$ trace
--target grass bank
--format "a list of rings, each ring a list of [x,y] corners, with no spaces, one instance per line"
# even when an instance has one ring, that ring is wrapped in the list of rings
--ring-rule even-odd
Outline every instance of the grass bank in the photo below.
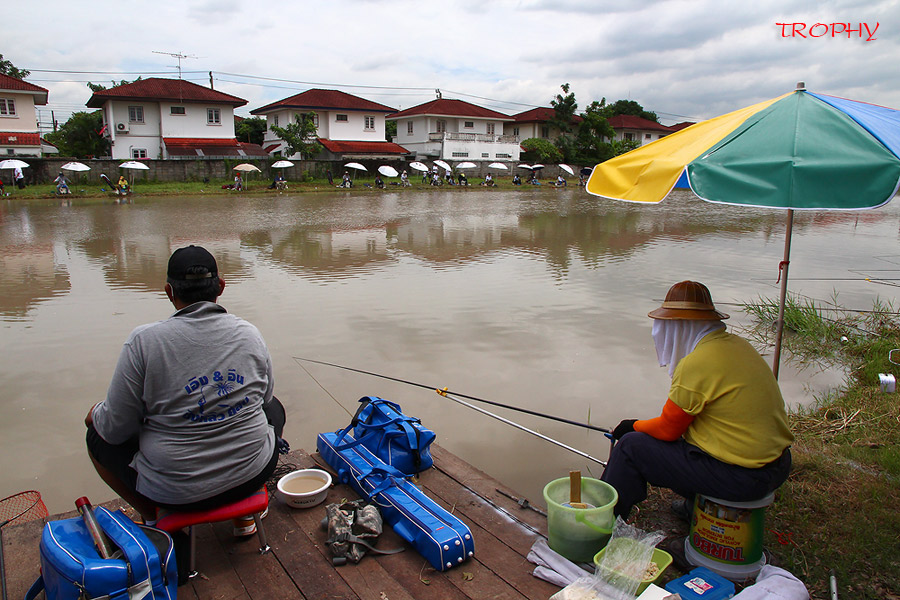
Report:
[[[223,188],[234,180],[218,180],[206,182],[191,181],[179,182],[135,181],[132,197],[139,198],[143,196],[210,195],[239,194],[244,195],[267,195],[328,192],[339,190],[348,193],[368,193],[386,191],[432,190],[437,188],[421,181],[422,177],[410,177],[411,187],[401,187],[397,178],[384,178],[385,188],[381,190],[374,188],[374,176],[356,178],[352,188],[338,188],[326,179],[310,179],[303,181],[289,181],[287,191],[268,189],[271,181],[261,179],[251,174],[244,182],[245,190],[238,192]],[[71,195],[58,197],[55,184],[39,184],[28,186],[22,190],[16,189],[11,185],[6,185],[5,190],[9,195],[7,200],[30,200],[56,198],[72,200],[109,197],[114,193],[95,176],[76,177],[70,184]],[[531,185],[512,186],[511,177],[495,178],[496,187],[490,188],[481,187],[481,178],[471,178],[468,187],[443,185],[439,188],[443,190],[531,189]],[[552,180],[545,180],[542,185],[552,187]],[[578,187],[576,179],[572,187]]]
[[[833,302],[820,303],[793,298],[787,300],[785,319],[784,356],[812,368],[820,364],[841,365],[849,373],[843,388],[789,414],[795,442],[792,448],[793,470],[787,482],[777,491],[775,503],[767,509],[764,543],[774,562],[803,580],[814,600],[830,600],[829,575],[834,571],[840,599],[900,599],[900,392],[882,392],[878,373],[891,374],[900,380],[900,365],[890,363],[889,352],[900,347],[900,316],[891,305],[878,301],[870,312],[848,311]],[[675,524],[666,514],[671,497],[666,491],[654,490],[641,514],[639,525],[645,529],[661,528],[671,535],[684,535],[687,525]],[[743,308],[757,319],[753,330],[742,332],[761,346],[771,345],[778,303],[763,298]],[[892,356],[900,363],[900,350]]]

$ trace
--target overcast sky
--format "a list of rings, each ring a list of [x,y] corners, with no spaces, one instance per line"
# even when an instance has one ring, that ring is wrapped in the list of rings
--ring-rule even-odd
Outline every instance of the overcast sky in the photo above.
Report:
[[[508,114],[548,105],[563,83],[570,83],[581,110],[594,100],[631,99],[656,112],[664,124],[708,118],[793,90],[797,81],[805,81],[809,90],[900,108],[900,0],[694,0],[672,1],[634,0],[333,0],[274,2],[231,0],[197,0],[145,2],[46,0],[23,4],[6,19],[0,53],[18,67],[33,71],[28,80],[50,90],[48,107],[40,107],[40,119],[48,123],[51,108],[59,121],[84,108],[91,92],[84,83],[147,77],[177,77],[177,58],[159,52],[188,55],[180,61],[184,78],[206,86],[212,70],[215,88],[249,101],[235,112],[246,117],[253,109],[313,87],[339,89],[401,110],[434,99],[436,91]],[[790,36],[793,31],[805,34],[816,24],[849,23],[863,34],[833,33],[823,25],[812,29],[813,37]],[[777,23],[805,24],[784,27]]]

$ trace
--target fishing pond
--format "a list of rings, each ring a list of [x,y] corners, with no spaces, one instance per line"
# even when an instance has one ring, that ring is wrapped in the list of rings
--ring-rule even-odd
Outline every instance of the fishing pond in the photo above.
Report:
[[[123,341],[135,326],[168,317],[173,311],[163,291],[167,260],[173,249],[193,243],[210,249],[227,284],[220,302],[231,312],[258,326],[273,356],[277,393],[289,413],[285,436],[294,448],[314,451],[316,433],[344,428],[362,396],[375,395],[394,401],[437,433],[437,443],[532,500],[540,500],[543,485],[575,468],[599,477],[602,466],[428,390],[439,388],[611,429],[620,419],[656,417],[669,391],[667,371],[657,365],[647,313],[659,305],[671,283],[690,278],[704,282],[735,332],[752,322],[739,306],[762,297],[777,298],[786,218],[782,211],[713,205],[680,191],[659,205],[644,206],[598,199],[575,187],[566,189],[476,190],[361,190],[291,194],[135,198],[131,204],[78,200],[62,206],[54,200],[0,203],[0,320],[3,366],[0,376],[0,429],[2,440],[0,498],[27,489],[39,489],[51,513],[71,510],[74,499],[87,494],[95,504],[114,497],[92,470],[85,451],[83,418],[91,405],[104,397]],[[868,311],[876,298],[893,303],[900,271],[898,202],[877,209],[850,213],[797,212],[794,221],[789,290],[804,297]],[[602,433],[480,403],[483,408],[605,461],[610,445]],[[790,406],[813,402],[843,382],[840,370],[782,364],[780,383]],[[420,387],[301,360],[315,359],[424,385]]]

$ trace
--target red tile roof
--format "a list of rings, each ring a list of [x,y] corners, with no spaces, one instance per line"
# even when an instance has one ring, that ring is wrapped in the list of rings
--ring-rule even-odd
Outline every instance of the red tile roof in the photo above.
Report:
[[[686,121],[682,122],[670,126],[670,130],[673,132],[682,130],[695,124],[695,122]]]
[[[239,142],[235,139],[209,138],[163,138],[167,152],[171,156],[267,156],[266,152],[257,144]],[[198,154],[197,150],[201,150],[202,154]]]
[[[0,132],[0,145],[9,146],[39,146],[41,142],[40,137],[38,133],[8,132]]]
[[[673,132],[671,128],[643,118],[631,115],[617,115],[608,119],[609,124],[615,129],[632,129],[658,131],[670,133]]]
[[[47,105],[48,90],[44,88],[5,74],[0,74],[0,90],[7,90],[11,91],[31,93],[35,95],[35,104]]]
[[[507,121],[513,121],[513,117],[460,100],[452,99],[437,99],[426,103],[388,115],[388,119],[394,119],[402,117],[417,115],[426,115],[460,117],[473,117]]]
[[[325,110],[337,109],[342,110],[355,110],[390,113],[395,111],[396,109],[337,90],[311,89],[306,91],[250,111],[254,115],[262,114],[280,109],[289,109],[310,110],[314,109]]]
[[[329,152],[337,154],[409,154],[407,149],[395,143],[389,142],[347,141],[341,141],[318,138],[318,140]]]
[[[209,103],[228,104],[237,107],[246,104],[246,100],[183,80],[177,79],[149,78],[95,92],[86,104],[89,108],[101,108],[106,100],[138,100]]]
[[[555,117],[555,111],[553,108],[543,107],[538,107],[512,116],[516,123],[527,122],[539,122],[541,123],[549,121]],[[583,121],[583,118],[577,115],[572,115],[572,122],[579,123]]]

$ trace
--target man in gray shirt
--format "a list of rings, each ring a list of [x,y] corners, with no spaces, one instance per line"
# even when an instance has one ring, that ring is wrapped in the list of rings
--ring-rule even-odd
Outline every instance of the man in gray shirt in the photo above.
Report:
[[[207,250],[193,245],[176,250],[169,259],[165,292],[177,311],[167,319],[135,328],[123,346],[106,398],[92,407],[86,418],[89,456],[102,479],[149,522],[155,521],[158,507],[181,511],[204,510],[245,498],[261,487],[276,468],[285,411],[273,393],[272,363],[266,346],[256,326],[226,312],[216,301],[225,286],[214,257]]]

